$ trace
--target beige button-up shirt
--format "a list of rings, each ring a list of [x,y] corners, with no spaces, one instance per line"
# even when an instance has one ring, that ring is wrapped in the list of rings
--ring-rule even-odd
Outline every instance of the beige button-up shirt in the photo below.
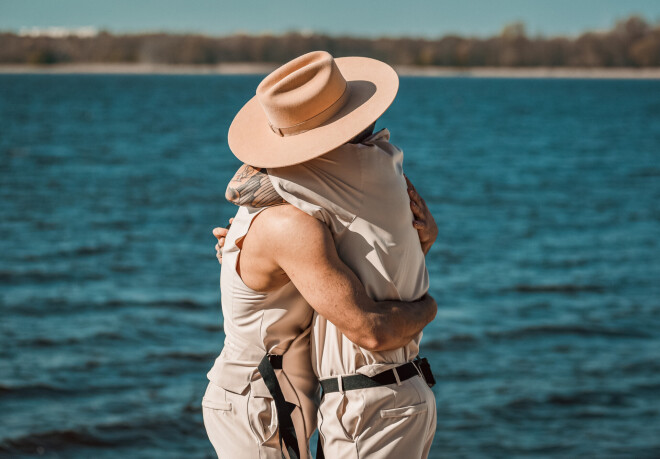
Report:
[[[412,225],[413,218],[402,167],[403,152],[389,142],[389,131],[381,130],[359,144],[346,144],[318,158],[295,166],[269,169],[268,173],[275,189],[284,199],[306,213],[324,222],[332,233],[339,256],[356,274],[364,285],[370,297],[376,300],[417,300],[428,290],[429,279],[417,232]],[[312,361],[315,371],[321,379],[333,376],[358,373],[372,375],[417,357],[421,334],[406,346],[392,351],[370,352],[349,341],[332,323],[315,313],[312,330]]]

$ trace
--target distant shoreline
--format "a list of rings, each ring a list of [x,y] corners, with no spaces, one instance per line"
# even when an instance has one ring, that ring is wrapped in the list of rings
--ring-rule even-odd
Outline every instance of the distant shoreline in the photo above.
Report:
[[[560,78],[591,79],[660,79],[660,68],[619,68],[529,67],[508,68],[504,67],[475,67],[469,68],[394,66],[400,76],[495,78]],[[254,75],[267,74],[277,67],[277,64],[263,63],[229,63],[210,66],[200,66],[149,64],[57,64],[45,66],[17,65],[0,64],[0,74],[117,74],[210,75]]]

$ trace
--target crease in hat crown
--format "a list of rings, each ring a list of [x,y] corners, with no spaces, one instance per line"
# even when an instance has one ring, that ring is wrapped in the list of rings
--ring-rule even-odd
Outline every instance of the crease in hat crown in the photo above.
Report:
[[[327,153],[343,145],[381,116],[395,99],[399,84],[398,76],[392,67],[383,62],[366,57],[352,56],[333,59],[327,52],[316,51],[299,57],[281,66],[263,79],[254,96],[247,101],[234,117],[227,134],[227,141],[232,152],[240,160],[255,167],[276,168],[303,163]]]
[[[280,136],[295,135],[317,127],[329,119],[341,109],[348,98],[348,85],[331,55],[324,51],[316,51],[298,57],[269,74],[257,87],[256,96],[268,119],[271,129]]]

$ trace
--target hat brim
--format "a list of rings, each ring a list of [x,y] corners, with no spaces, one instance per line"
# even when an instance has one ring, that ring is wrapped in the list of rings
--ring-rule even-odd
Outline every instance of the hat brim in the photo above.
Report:
[[[289,166],[305,162],[331,151],[352,139],[382,115],[392,103],[398,90],[399,82],[396,72],[388,65],[378,60],[361,57],[335,58],[336,64],[349,85],[349,96],[344,106],[332,117],[314,129],[294,135],[280,136],[271,129],[265,113],[256,96],[246,103],[237,114],[229,128],[228,141],[230,149],[239,160],[254,167],[271,168]]]

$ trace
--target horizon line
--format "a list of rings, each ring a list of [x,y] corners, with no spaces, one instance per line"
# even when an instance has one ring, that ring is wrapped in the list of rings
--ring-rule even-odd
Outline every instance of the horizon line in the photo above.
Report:
[[[300,35],[305,37],[322,36],[337,38],[352,38],[372,40],[385,39],[406,39],[437,40],[447,37],[476,38],[480,39],[501,36],[506,27],[522,25],[523,31],[526,25],[524,21],[513,21],[503,25],[499,32],[487,34],[467,34],[450,31],[433,35],[400,35],[337,33],[306,28],[279,31],[265,30],[257,32],[238,29],[228,33],[215,33],[176,29],[159,28],[149,29],[120,30],[104,27],[89,25],[67,27],[57,26],[38,27],[34,26],[23,26],[17,28],[0,29],[0,34],[12,34],[23,37],[37,37],[60,38],[72,37],[85,38],[92,38],[102,34],[107,34],[116,36],[139,35],[191,35],[212,38],[223,38],[237,36],[262,37],[280,37],[288,35]],[[652,27],[660,27],[660,18],[653,22],[641,14],[633,14],[616,20],[609,28],[588,28],[574,34],[547,34],[539,33],[529,34],[525,30],[525,36],[532,38],[576,38],[587,33],[606,33],[612,31],[619,23],[634,18],[639,18]]]

